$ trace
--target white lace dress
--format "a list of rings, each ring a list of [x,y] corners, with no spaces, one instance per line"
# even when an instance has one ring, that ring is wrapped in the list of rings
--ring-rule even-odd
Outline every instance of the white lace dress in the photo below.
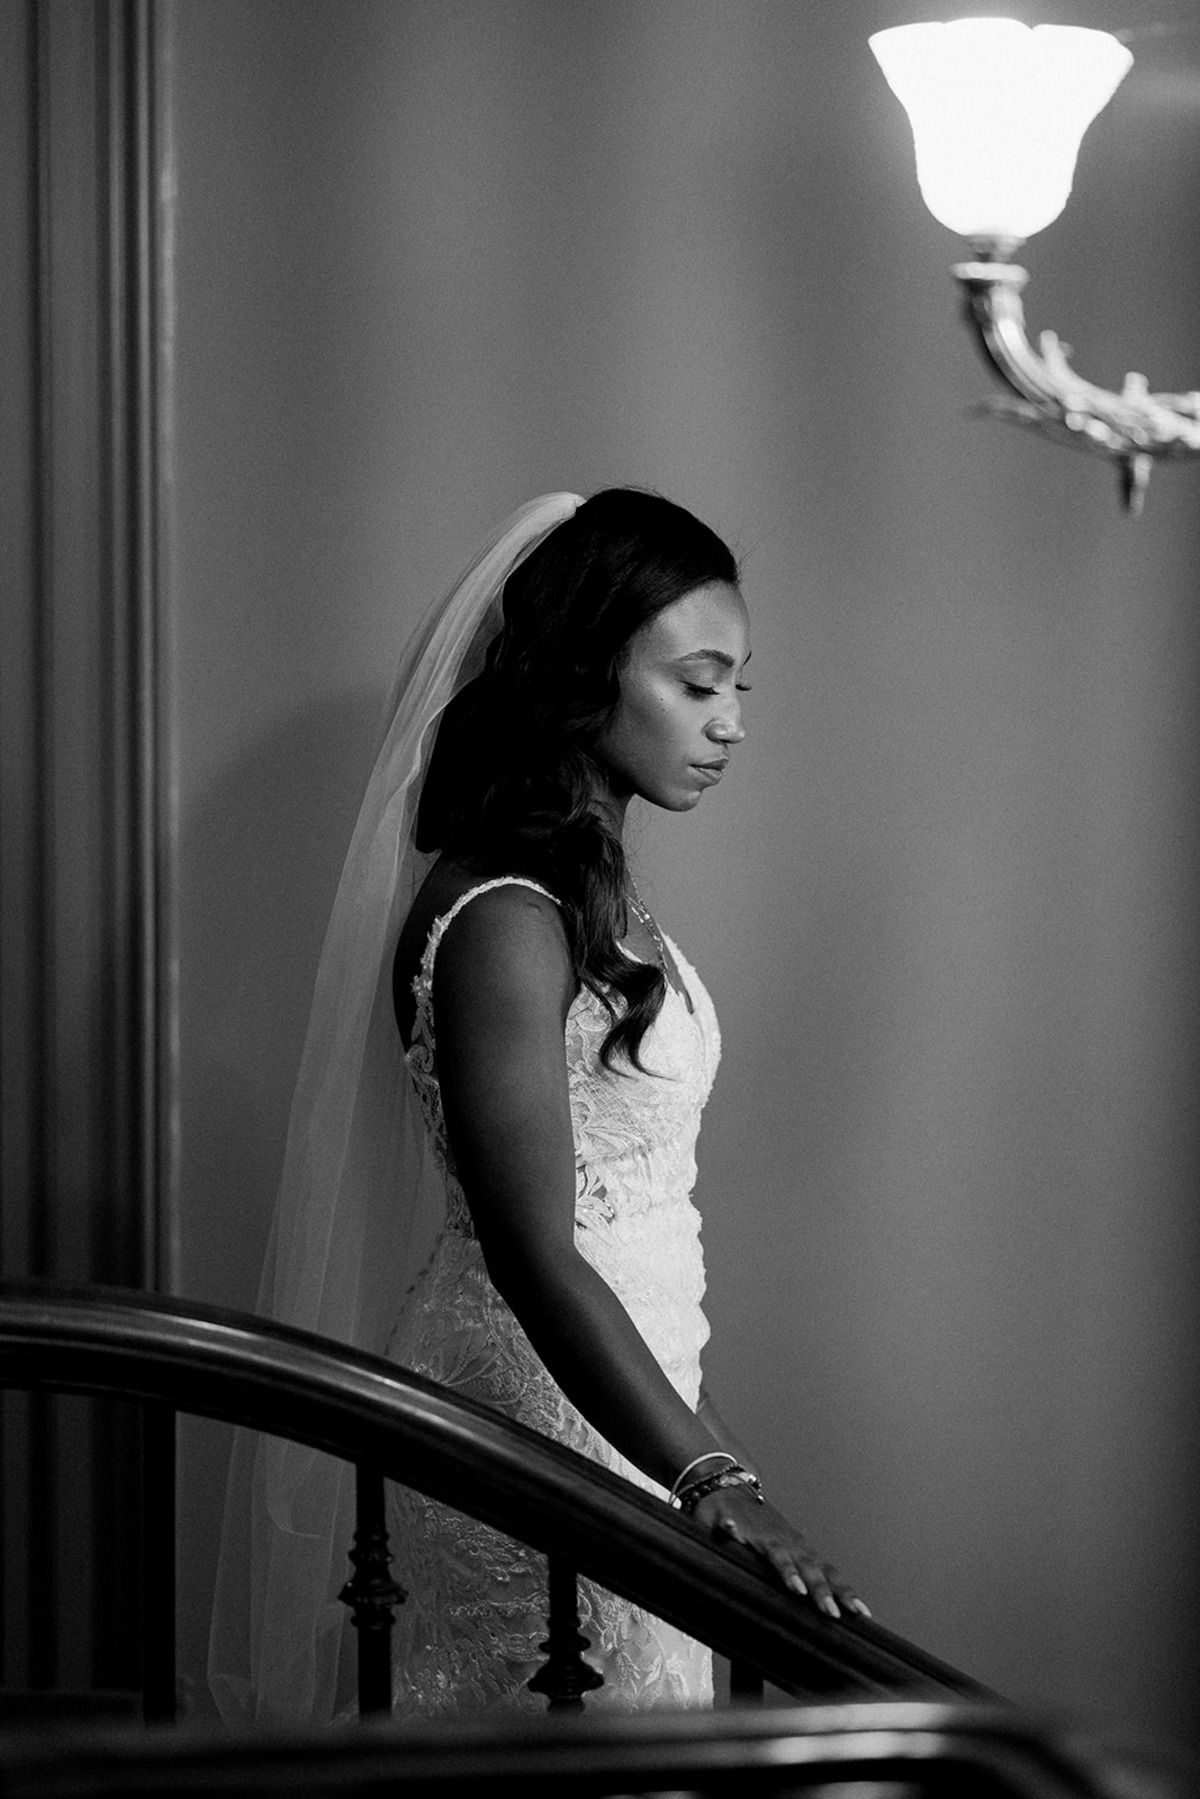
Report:
[[[565,1047],[576,1155],[575,1245],[615,1291],[678,1392],[694,1409],[700,1393],[700,1352],[708,1336],[698,1214],[691,1201],[700,1117],[719,1059],[719,1033],[711,1001],[692,968],[670,944],[693,1008],[671,987],[640,1052],[648,1073],[611,1074],[598,1060],[609,1017],[595,996],[583,989],[566,1016]],[[396,1575],[410,1595],[397,1616],[396,1706],[400,1716],[458,1710],[545,1708],[524,1685],[540,1664],[547,1614],[545,1558],[442,1505],[393,1487],[388,1500]],[[434,962],[443,933],[464,904],[505,881],[490,881],[470,891],[434,923],[414,986],[416,1013],[408,1062],[447,1188],[447,1219],[432,1256],[408,1299],[387,1351],[396,1360],[581,1452],[651,1492],[663,1491],[604,1440],[558,1388],[487,1275],[466,1204],[449,1158],[437,1077],[431,996]],[[712,1704],[711,1656],[706,1648],[621,1598],[581,1580],[580,1621],[605,1684],[587,1699],[589,1708]]]

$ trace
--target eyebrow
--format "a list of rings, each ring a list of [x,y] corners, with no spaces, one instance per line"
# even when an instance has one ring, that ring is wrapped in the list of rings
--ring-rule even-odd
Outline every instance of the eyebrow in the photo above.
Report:
[[[731,671],[736,669],[738,665],[734,657],[727,652],[715,649],[700,649],[675,659],[681,663],[708,661],[713,662]],[[748,663],[752,653],[748,653],[742,666]]]

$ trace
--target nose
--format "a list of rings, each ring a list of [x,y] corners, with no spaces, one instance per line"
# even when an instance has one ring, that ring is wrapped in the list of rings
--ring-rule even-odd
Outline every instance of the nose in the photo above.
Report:
[[[739,743],[744,740],[746,733],[742,721],[740,702],[735,695],[731,699],[729,705],[723,708],[720,714],[710,722],[707,733],[713,741],[723,745],[731,745]]]

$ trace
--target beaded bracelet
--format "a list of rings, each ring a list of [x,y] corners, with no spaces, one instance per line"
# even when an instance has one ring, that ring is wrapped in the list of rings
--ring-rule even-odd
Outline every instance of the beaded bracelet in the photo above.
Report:
[[[701,1501],[710,1494],[722,1488],[737,1486],[748,1488],[758,1503],[765,1503],[761,1483],[757,1477],[736,1462],[732,1467],[709,1476],[704,1476],[686,1486],[677,1498],[677,1504],[686,1515],[690,1515]]]
[[[728,1452],[720,1451],[710,1451],[698,1456],[681,1470],[670,1490],[669,1499],[674,1503],[678,1501],[680,1490],[688,1475],[701,1464],[711,1461],[720,1461],[730,1469],[738,1467],[737,1458]]]

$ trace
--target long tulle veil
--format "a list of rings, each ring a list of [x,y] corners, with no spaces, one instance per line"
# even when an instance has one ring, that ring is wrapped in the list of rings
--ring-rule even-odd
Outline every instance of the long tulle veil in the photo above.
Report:
[[[405,652],[392,697],[387,731],[363,800],[327,929],[290,1117],[283,1172],[258,1301],[265,1316],[381,1354],[441,1201],[392,1013],[390,971],[399,929],[428,865],[413,843],[417,807],[440,716],[456,692],[480,671],[488,645],[501,624],[503,583],[519,562],[581,503],[577,495],[552,494],[533,501],[514,514],[420,627]],[[297,1723],[329,1720],[341,1703],[346,1675],[339,1677],[347,1615],[336,1595],[347,1574],[353,1515],[351,1470],[321,1452],[249,1432],[238,1432],[231,1466],[210,1640],[209,1682],[223,1718]]]

